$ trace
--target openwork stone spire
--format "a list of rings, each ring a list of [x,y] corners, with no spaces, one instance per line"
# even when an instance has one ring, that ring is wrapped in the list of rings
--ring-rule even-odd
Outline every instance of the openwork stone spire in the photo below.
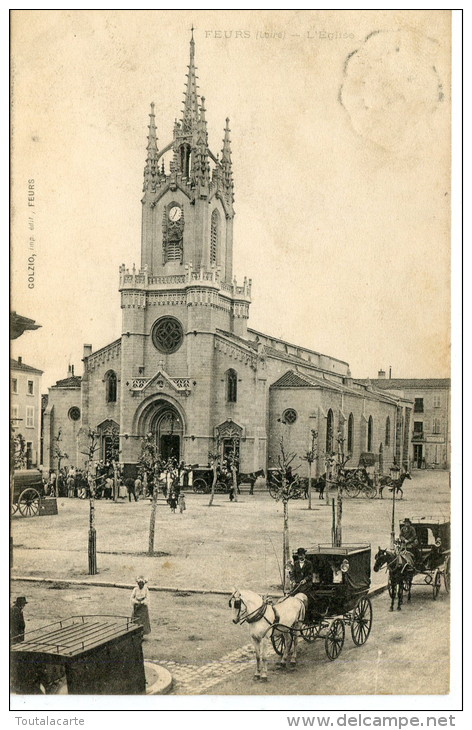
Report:
[[[226,118],[226,124],[224,134],[222,153],[221,161],[222,175],[222,180],[225,192],[233,202],[233,181],[232,172],[231,149],[229,118]]]
[[[199,118],[199,108],[197,88],[197,80],[195,64],[195,44],[193,36],[193,28],[192,26],[190,45],[190,61],[188,67],[187,79],[184,103],[184,107],[182,120],[183,134],[191,134],[194,130]]]
[[[147,153],[146,164],[144,170],[144,190],[146,190],[150,187],[155,187],[158,180],[159,173],[158,164],[158,156],[157,137],[154,111],[155,105],[153,101],[151,104],[150,121],[148,127],[149,131],[148,136]]]

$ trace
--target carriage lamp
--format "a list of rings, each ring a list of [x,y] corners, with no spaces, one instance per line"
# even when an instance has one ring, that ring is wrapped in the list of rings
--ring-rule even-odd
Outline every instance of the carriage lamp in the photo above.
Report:
[[[344,559],[341,564],[340,569],[343,573],[347,573],[349,571],[350,565],[348,560],[346,559]]]

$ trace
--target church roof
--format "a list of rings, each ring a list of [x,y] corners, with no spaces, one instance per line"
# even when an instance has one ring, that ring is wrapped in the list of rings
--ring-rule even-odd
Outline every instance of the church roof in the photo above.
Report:
[[[282,388],[305,387],[312,388],[317,386],[312,379],[290,370],[291,371],[287,371],[283,376],[270,386],[273,388]]]
[[[10,339],[16,339],[20,336],[27,330],[36,330],[42,326],[38,324],[34,320],[20,315],[14,311],[10,313]]]
[[[435,379],[420,379],[412,378],[400,379],[382,378],[380,379],[370,379],[370,383],[376,388],[383,390],[396,389],[417,389],[415,390],[427,389],[450,388],[450,384],[451,382],[449,378]],[[365,384],[369,383],[369,379],[363,379],[358,381],[359,382]]]

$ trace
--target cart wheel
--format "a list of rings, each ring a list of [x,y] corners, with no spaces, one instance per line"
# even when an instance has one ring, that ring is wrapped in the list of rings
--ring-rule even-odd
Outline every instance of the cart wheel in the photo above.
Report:
[[[439,593],[441,585],[441,573],[439,569],[435,571],[435,572],[432,584],[433,592],[433,598],[435,601]]]
[[[344,622],[340,619],[335,619],[332,623],[325,638],[325,649],[327,657],[331,661],[335,660],[341,652],[344,643],[345,635],[345,629]]]
[[[390,598],[393,598],[394,594],[394,591],[392,581],[389,573],[388,580],[388,591]]]
[[[18,508],[18,504],[16,503],[12,503],[11,506],[11,515],[13,515],[17,512]]]
[[[353,481],[349,481],[345,486],[345,490],[348,497],[354,498],[358,496],[360,492],[360,488],[358,483]]]
[[[365,491],[367,498],[372,499],[376,497],[377,495],[377,490],[375,486],[371,485],[366,485],[365,490]]]
[[[320,623],[312,625],[305,625],[301,628],[300,632],[303,639],[308,643],[314,642],[319,635],[321,627]]]
[[[450,592],[451,577],[450,572],[450,556],[447,556],[444,564],[443,577],[444,586],[446,593]]]
[[[276,499],[279,493],[279,488],[275,485],[270,485],[269,488],[269,492],[270,496],[274,499]]]
[[[21,515],[25,517],[35,516],[39,514],[40,495],[34,488],[28,488],[21,493],[18,500],[18,508]]]
[[[201,478],[196,478],[193,482],[193,489],[194,493],[207,493],[208,491],[208,485],[205,479]]]
[[[283,655],[285,648],[285,633],[275,628],[272,632],[271,639],[272,645],[275,651],[279,656]]]
[[[351,633],[353,642],[357,646],[363,645],[367,640],[369,636],[372,624],[372,607],[370,599],[366,597],[360,599],[355,608],[353,614],[353,618],[351,626]]]

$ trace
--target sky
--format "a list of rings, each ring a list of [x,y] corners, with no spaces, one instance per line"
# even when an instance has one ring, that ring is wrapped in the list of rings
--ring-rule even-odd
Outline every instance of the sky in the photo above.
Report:
[[[392,377],[445,377],[449,376],[450,278],[450,20],[449,11],[27,11],[12,13],[12,167],[11,308],[42,325],[12,343],[12,355],[44,371],[43,390],[66,375],[70,363],[79,375],[84,342],[98,349],[121,335],[121,317],[117,268],[140,261],[141,200],[149,106],[154,100],[160,149],[171,140],[174,119],[180,117],[193,23],[200,92],[205,98],[210,147],[215,154],[221,150],[225,118],[230,117],[235,189],[234,272],[240,281],[245,275],[253,281],[249,327],[349,362],[353,377],[376,377],[378,370],[392,368]]]

